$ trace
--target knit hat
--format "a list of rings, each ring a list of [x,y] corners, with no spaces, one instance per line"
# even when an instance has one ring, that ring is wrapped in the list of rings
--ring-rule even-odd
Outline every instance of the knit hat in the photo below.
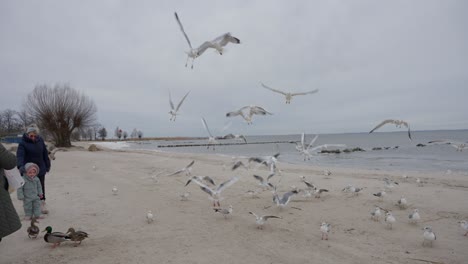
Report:
[[[39,166],[34,163],[33,163],[29,162],[31,163],[26,163],[24,167],[26,172],[30,169],[32,168],[36,169],[36,173],[37,171],[36,175],[38,174],[40,170],[39,167]]]
[[[28,134],[32,132],[36,132],[37,134],[37,128],[35,127],[28,127],[26,133]]]

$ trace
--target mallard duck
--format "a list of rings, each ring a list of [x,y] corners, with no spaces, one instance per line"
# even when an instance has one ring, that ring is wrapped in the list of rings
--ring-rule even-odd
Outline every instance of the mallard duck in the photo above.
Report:
[[[40,231],[39,227],[35,225],[35,223],[39,223],[35,217],[32,217],[31,222],[30,228],[29,226],[27,230],[28,234],[28,237],[31,238],[37,238],[37,237],[40,232]]]
[[[78,242],[80,243],[76,244],[75,242],[75,246],[76,246],[82,243],[80,242],[89,236],[88,235],[86,232],[82,231],[75,231],[75,229],[70,227],[67,232],[66,234],[69,234],[71,241]]]
[[[52,227],[48,226],[41,232],[47,232],[44,237],[44,241],[45,241],[48,243],[52,243],[54,244],[53,247],[54,248],[62,242],[66,241],[70,241],[71,238],[65,234],[61,232],[52,232]]]

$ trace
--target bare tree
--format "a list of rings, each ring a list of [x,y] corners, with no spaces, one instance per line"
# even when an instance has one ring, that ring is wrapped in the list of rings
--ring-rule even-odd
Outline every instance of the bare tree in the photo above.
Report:
[[[26,109],[23,109],[17,113],[18,116],[21,122],[22,128],[25,132],[26,130],[26,128],[33,123],[34,123],[34,120],[32,116],[28,113]]]
[[[17,133],[21,131],[22,130],[20,121],[18,117],[17,116],[17,112],[13,110],[9,109],[7,109],[1,112],[0,113],[0,135],[2,134],[9,135],[7,134]]]
[[[101,139],[102,140],[104,141],[107,136],[107,131],[104,126],[103,128],[102,126],[102,128],[98,130],[98,134]]]
[[[57,84],[53,88],[46,85],[37,85],[34,89],[28,96],[26,101],[25,108],[42,128],[46,129],[51,135],[57,147],[71,147],[71,136],[72,132],[78,129],[88,127],[95,122],[97,109],[95,104],[90,98],[66,85],[61,85]]]
[[[114,134],[119,140],[121,139],[122,135],[122,130],[118,127],[116,127]]]

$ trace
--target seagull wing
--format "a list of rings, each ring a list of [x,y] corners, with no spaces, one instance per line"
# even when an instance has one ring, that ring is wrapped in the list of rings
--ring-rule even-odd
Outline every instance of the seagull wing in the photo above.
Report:
[[[170,90],[169,92],[169,105],[170,103],[171,110],[175,110],[174,105],[172,100]]]
[[[243,135],[238,136],[247,144],[247,141],[245,136]]]
[[[212,42],[207,41],[205,42],[197,48],[197,55],[199,56],[203,54],[208,48],[215,48],[215,47]]]
[[[410,127],[408,123],[407,128],[408,126],[408,135],[410,140],[412,140],[411,135]],[[405,121],[405,123],[406,123],[406,122]]]
[[[291,96],[304,95],[316,93],[320,90],[316,89],[311,91],[305,92],[291,93]]]
[[[307,149],[310,149],[311,147],[315,142],[318,138],[318,135],[316,135],[311,141],[307,147]]]
[[[263,108],[258,106],[252,106],[250,109],[250,115],[256,114],[259,115],[265,115],[267,114],[271,115],[273,114],[267,111]]]
[[[266,84],[261,83],[261,85],[265,88],[274,92],[282,94],[286,96],[288,94],[284,92],[276,89],[274,89],[265,85]]]
[[[191,163],[186,166],[183,170],[186,170],[193,166],[193,165],[195,161],[193,160]]]
[[[181,100],[177,106],[176,111],[178,111],[185,99],[188,95],[190,92],[191,91],[187,92],[187,93]],[[173,107],[172,103],[171,106],[172,107]]]
[[[290,192],[285,193],[281,199],[280,198],[280,203],[282,204],[286,204],[290,197],[298,193],[294,191],[290,191]]]
[[[388,120],[385,120],[379,124],[368,133],[371,133],[376,130],[383,126],[384,125],[390,123],[395,123],[395,120],[391,119],[386,119]]]
[[[253,175],[254,178],[262,183],[264,182],[264,181],[263,177],[257,175]]]
[[[202,123],[204,127],[208,133],[210,137],[213,137],[209,129],[205,119],[203,117],[202,119]]]
[[[219,45],[223,47],[227,45],[230,42],[236,44],[240,44],[240,40],[238,38],[234,37],[228,32],[216,38],[211,42],[216,43]]]
[[[257,218],[258,220],[259,216],[252,212],[249,212],[249,214],[251,214]]]
[[[270,215],[266,216],[261,217],[265,220],[265,221],[270,218],[274,218],[283,219],[281,217]]]
[[[243,117],[244,117],[244,115],[242,111],[243,110],[240,110],[236,111],[228,112],[226,115],[226,117],[232,117],[240,115]]]
[[[235,176],[229,179],[229,180],[224,182],[220,184],[216,190],[219,194],[220,193],[225,189],[233,184],[239,180],[239,177]]]
[[[301,138],[301,145],[302,149],[305,149],[305,133],[302,133]]]
[[[216,185],[214,181],[211,177],[207,176],[204,176],[203,179],[204,180],[208,182],[214,186]]]
[[[190,41],[185,31],[184,30],[183,26],[179,18],[177,13],[175,11],[174,15],[175,14],[176,21],[178,22],[180,29],[185,37],[187,41],[190,48],[193,49]]]
[[[208,187],[206,186],[200,186],[201,190],[202,190],[207,193],[211,196],[213,196],[214,193],[215,192]]]
[[[170,174],[166,176],[171,176],[176,175],[185,171],[185,167],[184,169],[179,170],[171,174]]]

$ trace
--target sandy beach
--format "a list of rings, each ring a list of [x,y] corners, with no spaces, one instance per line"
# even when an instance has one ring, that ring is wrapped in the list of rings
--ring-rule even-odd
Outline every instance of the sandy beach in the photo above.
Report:
[[[72,242],[65,242],[55,249],[43,240],[43,233],[36,239],[29,239],[26,232],[29,222],[24,220],[21,230],[3,239],[0,245],[0,263],[10,264],[75,263],[296,263],[468,263],[468,239],[457,222],[468,218],[468,176],[455,173],[447,175],[438,172],[423,175],[408,173],[408,182],[401,182],[402,173],[394,172],[339,169],[279,163],[282,180],[278,191],[282,193],[290,190],[292,185],[303,188],[299,176],[305,176],[316,185],[331,190],[318,199],[295,196],[287,208],[281,210],[272,204],[272,192],[266,191],[253,198],[245,194],[247,190],[256,188],[257,181],[251,176],[255,173],[265,177],[269,172],[263,167],[230,171],[231,158],[215,155],[160,153],[149,151],[118,151],[109,149],[93,152],[87,151],[87,143],[81,143],[82,149],[77,148],[64,152],[58,152],[46,180],[47,202],[51,213],[38,224],[42,231],[47,226],[52,226],[53,230],[64,232],[70,227],[88,232],[89,236],[80,246],[74,247]],[[164,176],[185,166],[195,159],[192,174],[207,175],[219,183],[237,174],[241,179],[223,192],[224,199],[221,203],[222,207],[233,206],[233,214],[226,219],[220,214],[214,212],[209,197],[194,184],[184,187],[188,177],[183,174],[169,177]],[[370,213],[376,205],[391,210],[397,219],[392,230],[387,229],[383,219],[378,222],[370,220]],[[371,194],[382,190],[384,176],[401,183],[381,201]],[[422,227],[431,225],[438,238],[431,247],[423,247]],[[257,229],[250,211],[264,215],[276,215],[283,218],[269,220],[263,230]],[[422,222],[415,226],[408,223],[408,216],[413,208],[419,208]],[[340,191],[349,184],[365,188],[360,195],[354,196]],[[320,225],[324,221],[332,224],[328,241],[321,240]],[[409,209],[401,210],[395,204],[403,194],[410,204]],[[20,217],[24,216],[22,205],[13,192],[12,198]],[[156,215],[153,223],[146,223],[146,213],[149,209]],[[181,201],[179,195],[187,190],[191,194],[187,201]],[[414,180],[421,176],[427,183],[419,188]],[[118,186],[118,195],[112,195],[112,186]],[[326,168],[333,173],[329,177],[322,174]],[[151,178],[160,173],[157,183]]]

